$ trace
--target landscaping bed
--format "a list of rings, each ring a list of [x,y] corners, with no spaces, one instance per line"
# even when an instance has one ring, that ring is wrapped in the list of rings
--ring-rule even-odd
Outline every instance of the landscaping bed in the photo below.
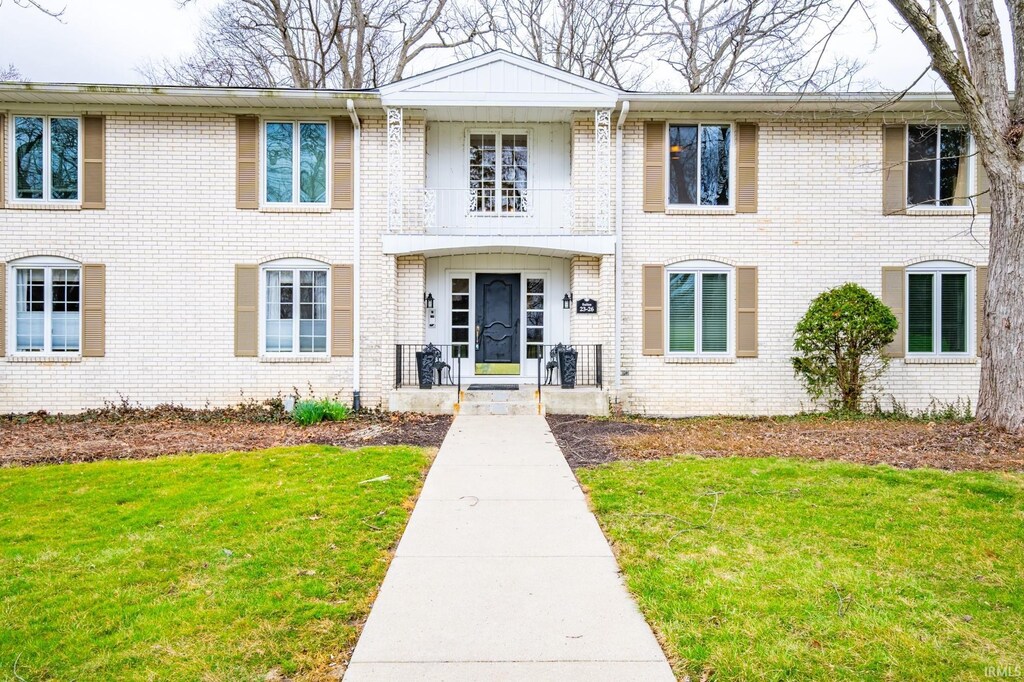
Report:
[[[316,444],[355,447],[382,445],[439,447],[451,423],[451,416],[372,412],[364,412],[342,421],[303,426],[293,423],[276,400],[216,410],[193,410],[172,406],[142,409],[119,405],[75,415],[49,415],[44,413],[0,416],[0,466],[79,462],[109,459],[141,459],[176,453],[238,451],[291,445]]]
[[[876,418],[841,419],[823,415],[777,418],[729,418],[657,419],[635,418],[605,419],[569,416],[548,416],[548,422],[571,467],[585,467],[618,460],[658,459],[683,454],[717,457],[739,456],[754,457],[770,456],[842,461],[865,464],[887,464],[901,468],[929,467],[947,470],[1024,471],[1024,436],[1014,436],[971,421],[940,421]]]

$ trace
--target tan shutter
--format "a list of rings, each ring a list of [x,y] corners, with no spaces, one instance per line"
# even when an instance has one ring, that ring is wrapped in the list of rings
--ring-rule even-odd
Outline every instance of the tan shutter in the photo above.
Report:
[[[736,267],[736,358],[753,358],[758,356],[758,268],[753,266]]]
[[[105,209],[105,116],[83,116],[83,167],[82,190],[82,209]]]
[[[234,353],[236,357],[256,357],[258,353],[258,312],[259,290],[259,267],[255,265],[248,265],[236,264],[235,269],[235,320]]]
[[[4,114],[0,114],[0,210],[5,209],[5,192],[6,188],[5,171],[7,157],[5,145],[6,127],[6,123]]]
[[[989,270],[988,266],[981,266],[976,268],[976,332],[977,354],[979,358],[982,353],[983,340],[986,329],[985,306],[985,300],[988,283],[988,276]]]
[[[892,358],[901,358],[905,356],[905,335],[906,323],[904,305],[905,307],[905,269],[901,267],[882,267],[882,302],[892,310],[899,323],[893,342],[883,349],[883,354]]]
[[[354,204],[353,195],[353,161],[354,131],[352,122],[349,117],[334,117],[333,122],[333,148],[332,203],[332,208],[336,210],[351,210]]]
[[[975,160],[976,173],[975,204],[977,213],[984,214],[990,213],[991,209],[990,183],[985,169],[980,159],[980,156],[976,155]]]
[[[353,325],[354,321],[353,312],[353,265],[333,265],[332,270],[332,284],[331,355],[337,357],[349,357],[353,355]]]
[[[664,282],[665,278],[664,267],[660,265],[643,265],[642,270],[642,355],[660,356],[664,354],[664,298]]]
[[[883,130],[883,215],[888,215],[904,213],[906,209],[906,125],[886,125]]]
[[[6,330],[6,310],[5,306],[7,298],[6,281],[6,263],[0,262],[0,357],[4,357],[7,343]]]
[[[82,264],[82,357],[103,357],[105,353],[105,300],[106,294],[105,265],[99,264]]]
[[[259,205],[259,119],[254,116],[237,116],[236,121],[236,209],[258,209]]]
[[[666,122],[648,122],[644,124],[643,208],[644,212],[665,212],[666,204],[666,157],[667,153],[666,142]]]
[[[736,125],[737,151],[737,172],[736,213],[756,213],[758,208],[758,134],[759,130],[757,124],[741,123]]]

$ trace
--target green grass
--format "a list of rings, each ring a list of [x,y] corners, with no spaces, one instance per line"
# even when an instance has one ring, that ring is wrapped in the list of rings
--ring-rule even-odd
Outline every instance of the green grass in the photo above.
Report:
[[[601,522],[614,543],[630,589],[664,641],[677,674],[721,680],[985,680],[988,666],[1006,666],[1020,674],[1024,661],[1024,475],[960,473],[773,459],[673,459],[638,463],[618,463],[579,472]]]
[[[314,677],[350,649],[387,567],[389,549],[398,539],[428,460],[424,451],[406,447],[368,448],[353,452],[314,446],[263,451],[0,470],[0,680],[262,680],[269,670],[280,665],[285,674]],[[389,480],[360,483],[387,474]]]

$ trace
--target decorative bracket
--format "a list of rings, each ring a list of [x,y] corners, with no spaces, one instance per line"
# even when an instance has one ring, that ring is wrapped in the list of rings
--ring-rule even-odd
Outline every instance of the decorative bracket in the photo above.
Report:
[[[595,110],[595,171],[597,175],[595,186],[595,230],[600,233],[607,233],[611,226],[611,153],[610,128],[611,110]]]
[[[387,122],[387,167],[388,171],[387,200],[387,225],[389,233],[402,232],[404,227],[403,192],[404,165],[403,160],[404,135],[403,112],[402,108],[386,108]]]

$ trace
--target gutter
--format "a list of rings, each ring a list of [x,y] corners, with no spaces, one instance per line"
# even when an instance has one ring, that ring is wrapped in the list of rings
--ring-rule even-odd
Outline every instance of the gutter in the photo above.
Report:
[[[353,182],[354,186],[353,199],[354,240],[353,255],[353,392],[352,407],[357,413],[361,408],[360,384],[361,308],[361,165],[361,124],[352,99],[347,99],[347,109],[354,128],[353,153]]]
[[[622,262],[623,226],[623,208],[622,204],[623,194],[622,182],[623,178],[623,127],[630,108],[629,100],[623,100],[616,126],[616,203],[615,226],[615,273],[614,278],[615,304],[614,327],[614,385],[616,392],[616,402],[620,401],[618,394],[621,388],[622,367],[621,369],[622,292],[623,266]]]

